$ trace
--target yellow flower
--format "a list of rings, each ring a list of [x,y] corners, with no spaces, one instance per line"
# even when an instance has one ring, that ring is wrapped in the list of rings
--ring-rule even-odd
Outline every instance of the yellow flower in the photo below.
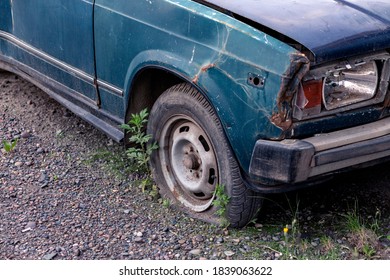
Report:
[[[287,234],[289,230],[288,227],[285,227],[283,230],[284,234],[286,235]]]

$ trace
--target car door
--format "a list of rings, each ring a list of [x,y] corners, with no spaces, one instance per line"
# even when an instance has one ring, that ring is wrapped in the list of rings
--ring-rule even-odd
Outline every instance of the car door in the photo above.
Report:
[[[9,5],[12,18],[9,22],[8,31],[11,35],[14,43],[18,48],[12,51],[10,55],[23,63],[38,71],[46,77],[62,84],[74,94],[83,96],[95,104],[99,100],[95,84],[95,76],[93,30],[93,8],[94,0],[34,0],[30,1],[18,0],[9,1]]]

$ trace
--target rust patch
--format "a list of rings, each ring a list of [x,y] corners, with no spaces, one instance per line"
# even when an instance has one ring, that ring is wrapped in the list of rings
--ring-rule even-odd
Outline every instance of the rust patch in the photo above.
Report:
[[[280,128],[284,131],[288,130],[291,126],[292,125],[292,121],[291,119],[286,117],[287,116],[283,116],[279,113],[274,113],[270,119],[272,123],[276,126]]]
[[[192,81],[195,85],[196,84],[198,83],[200,74],[206,72],[210,69],[215,67],[215,64],[213,63],[211,64],[210,64],[203,66],[200,70],[195,76]]]
[[[277,112],[274,112],[270,120],[274,125],[280,128],[284,131],[288,130],[292,125],[292,104],[294,96],[296,95],[299,89],[299,85],[301,81],[305,74],[309,71],[310,65],[310,61],[304,54],[300,53],[293,53],[290,57],[290,66],[287,70],[284,75],[278,95],[277,104]]]

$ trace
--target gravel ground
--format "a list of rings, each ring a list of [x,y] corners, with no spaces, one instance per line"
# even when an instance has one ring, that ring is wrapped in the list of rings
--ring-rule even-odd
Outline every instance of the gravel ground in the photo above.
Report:
[[[291,222],[295,209],[299,208],[299,227],[302,233],[299,238],[306,247],[295,253],[296,258],[319,258],[329,256],[329,249],[323,241],[324,236],[330,237],[332,246],[337,247],[337,259],[369,258],[389,259],[390,212],[389,163],[362,172],[345,175],[316,188],[285,195],[270,196],[254,225],[242,230],[226,230],[188,217],[173,207],[153,200],[139,189],[134,182],[134,175],[125,179],[108,171],[105,160],[90,160],[99,151],[108,151],[119,154],[123,148],[55,102],[34,86],[10,73],[0,72],[0,140],[19,139],[15,150],[11,153],[0,152],[0,259],[274,259],[283,258],[282,246],[287,246],[282,230],[285,225]],[[368,240],[375,252],[371,254],[358,252],[357,240],[334,224],[342,224],[343,214],[349,213],[357,200],[359,215],[363,215],[371,225],[377,224],[379,229],[373,240]],[[300,198],[299,204],[295,200],[296,196]]]

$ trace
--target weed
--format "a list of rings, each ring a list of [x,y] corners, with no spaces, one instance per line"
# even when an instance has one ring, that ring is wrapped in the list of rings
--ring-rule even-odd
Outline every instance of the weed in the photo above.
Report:
[[[168,199],[163,199],[162,201],[162,205],[167,208],[169,208],[171,204],[171,201]]]
[[[149,114],[147,109],[143,109],[140,113],[136,114],[132,114],[130,120],[127,124],[122,124],[121,128],[128,132],[130,135],[129,142],[134,145],[134,146],[127,149],[126,153],[129,159],[133,161],[138,165],[139,169],[138,171],[149,173],[149,168],[148,164],[153,151],[158,149],[158,145],[157,142],[150,143],[151,138],[152,140],[152,135],[145,133],[145,126],[148,120],[148,116]]]
[[[380,229],[380,224],[379,222],[381,218],[381,211],[377,208],[375,215],[373,218],[373,220],[370,226],[370,227],[373,231],[377,233]]]
[[[117,152],[113,152],[106,150],[100,150],[90,155],[88,159],[84,160],[86,164],[90,165],[95,162],[104,162],[105,169],[106,169],[112,174],[119,178],[124,178],[128,177],[130,173],[134,171],[134,167],[129,164],[127,157],[122,154]]]
[[[65,135],[64,131],[60,130],[57,130],[56,132],[56,136],[58,139],[62,139],[66,136]]]
[[[376,251],[375,250],[372,246],[368,244],[364,244],[362,248],[362,251],[365,256],[369,258],[371,258],[375,255]]]
[[[15,149],[18,142],[18,139],[14,139],[13,141],[9,141],[3,140],[3,147],[6,152],[6,153],[10,153],[11,152]]]
[[[145,109],[136,114],[132,114],[128,124],[122,124],[121,128],[128,132],[130,134],[129,141],[132,146],[126,150],[126,154],[129,159],[136,164],[137,168],[136,171],[145,173],[145,178],[141,182],[141,186],[143,193],[147,189],[151,188],[151,192],[155,191],[157,187],[153,185],[153,181],[150,169],[149,168],[149,162],[152,152],[158,149],[158,145],[157,142],[151,142],[152,135],[145,133],[145,126],[147,123],[149,114],[147,109]]]
[[[342,215],[346,217],[346,226],[349,231],[354,232],[359,232],[363,226],[361,220],[360,216],[358,214],[358,203],[356,199],[355,202],[354,208],[351,212],[350,210],[346,215]]]
[[[377,220],[379,218],[380,212],[377,211],[375,221],[371,229],[365,225],[362,219],[358,213],[358,203],[355,199],[355,204],[353,210],[344,215],[346,220],[346,226],[350,233],[348,234],[349,238],[348,237],[349,241],[354,248],[355,255],[360,253],[369,258],[371,258],[376,252],[375,248],[378,246],[378,237],[374,231],[375,227],[379,226]]]
[[[225,186],[220,184],[217,184],[215,191],[215,198],[213,202],[212,201],[212,205],[217,207],[216,213],[221,219],[221,226],[226,227],[230,226],[226,218],[226,214],[227,206],[230,200],[229,196],[225,193]]]
[[[19,139],[15,138],[17,139],[15,139],[11,141],[3,140],[3,146],[4,150],[8,153],[12,152],[16,147],[17,142],[18,144]]]

